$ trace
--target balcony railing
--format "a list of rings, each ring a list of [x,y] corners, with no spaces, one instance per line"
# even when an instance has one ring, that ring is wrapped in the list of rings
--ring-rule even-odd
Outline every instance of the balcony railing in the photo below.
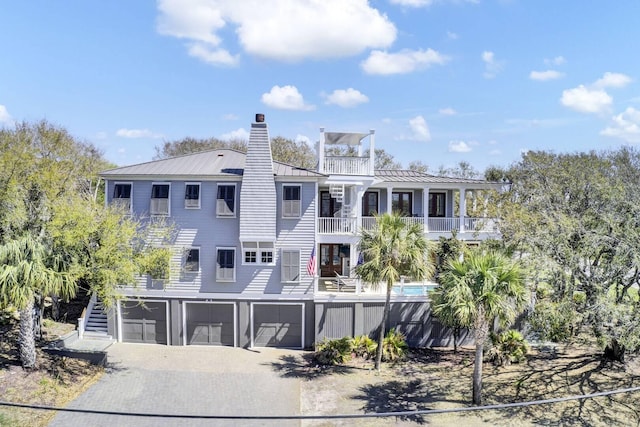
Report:
[[[318,219],[318,232],[321,234],[355,234],[357,231],[357,218],[343,218],[323,217]]]
[[[332,156],[330,157],[325,157],[324,162],[324,171],[320,171],[327,174],[350,175],[371,175],[372,171],[370,167],[370,157],[339,156]]]
[[[358,231],[356,218],[318,218],[318,232],[321,234],[346,234],[355,233]],[[428,222],[428,226],[423,232],[447,233],[453,230],[461,231],[460,224],[461,222],[459,217],[448,217],[444,218],[427,218]],[[494,218],[472,218],[466,217],[463,221],[465,232],[497,232],[497,220]],[[362,217],[361,227],[366,230],[371,230],[375,225],[375,217]],[[408,224],[417,224],[424,227],[425,217],[406,217],[401,219]]]

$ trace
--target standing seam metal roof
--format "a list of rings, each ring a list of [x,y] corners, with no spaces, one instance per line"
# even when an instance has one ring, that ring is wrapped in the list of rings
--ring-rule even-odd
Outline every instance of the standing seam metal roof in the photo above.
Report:
[[[246,153],[230,149],[217,149],[205,151],[133,165],[120,167],[102,172],[100,175],[104,177],[115,176],[149,175],[164,176],[242,176],[245,167]],[[319,177],[326,176],[317,172],[273,161],[274,173],[277,176]]]

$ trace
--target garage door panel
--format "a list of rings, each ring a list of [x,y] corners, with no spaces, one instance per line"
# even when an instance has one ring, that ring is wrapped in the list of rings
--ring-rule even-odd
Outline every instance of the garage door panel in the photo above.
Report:
[[[254,334],[253,345],[260,347],[291,347],[298,348],[302,346],[302,305],[297,305],[254,304],[253,309],[253,316]]]
[[[186,305],[187,327],[187,343],[199,345],[223,345],[232,346],[235,344],[234,335],[234,304],[208,304],[192,303]]]
[[[145,302],[141,304],[136,301],[125,301],[121,303],[122,326],[122,339],[124,342],[147,343],[167,344],[166,302]]]

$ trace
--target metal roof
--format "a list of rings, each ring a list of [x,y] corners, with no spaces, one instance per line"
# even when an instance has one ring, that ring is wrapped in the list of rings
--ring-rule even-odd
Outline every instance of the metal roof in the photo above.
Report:
[[[103,172],[99,175],[107,178],[117,176],[191,176],[195,177],[208,176],[243,176],[246,158],[246,153],[230,149],[218,149],[195,153],[112,169]],[[324,175],[317,172],[273,161],[274,176],[320,177]]]
[[[429,174],[413,170],[403,170],[381,169],[374,172],[376,178],[383,182],[402,182],[428,184],[467,184],[480,185],[484,184],[495,185],[502,185],[502,183],[493,182],[484,180],[463,178],[457,178],[431,175]]]

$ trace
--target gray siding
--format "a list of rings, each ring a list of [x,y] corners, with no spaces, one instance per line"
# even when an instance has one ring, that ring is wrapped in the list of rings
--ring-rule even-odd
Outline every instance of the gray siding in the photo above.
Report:
[[[316,331],[316,343],[324,338],[335,339],[347,336],[368,335],[376,340],[383,311],[383,303],[316,303],[315,315]],[[392,327],[406,335],[408,346],[415,347],[453,346],[453,334],[451,329],[445,327],[436,319],[432,316],[428,302],[397,302],[391,304],[389,320],[385,328],[388,332]],[[471,344],[472,336],[468,330],[462,331],[459,344]]]
[[[240,196],[240,241],[275,241],[276,233],[276,206],[277,202],[269,137],[268,130],[265,123],[254,123],[252,125],[243,177],[243,184]]]

